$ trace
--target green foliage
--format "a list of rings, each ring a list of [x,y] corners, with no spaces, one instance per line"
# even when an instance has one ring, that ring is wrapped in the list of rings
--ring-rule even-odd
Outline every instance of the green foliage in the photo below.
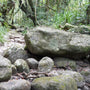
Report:
[[[0,26],[0,42],[3,43],[5,41],[4,36],[9,30],[10,29],[2,26]]]
[[[14,4],[13,0],[1,0],[0,3],[0,21],[2,24],[2,25],[7,27],[11,25],[12,23],[14,10]]]
[[[27,32],[27,30],[25,30],[21,32],[23,33],[21,34],[25,35]]]
[[[61,3],[59,4],[56,3],[60,0],[48,0],[50,2],[49,3],[48,5],[50,8],[49,7],[47,11],[46,8],[46,2],[47,0],[37,0],[38,1],[40,1],[38,5],[36,6],[35,5],[36,5],[36,0],[34,0],[33,1],[34,3],[34,8],[35,6],[36,8],[36,12],[37,20],[38,21],[40,25],[52,25],[57,28],[59,28],[60,23],[62,25],[64,25],[66,23],[75,24],[80,25],[78,24],[82,24],[86,22],[86,9],[89,4],[90,4],[89,1],[90,0],[62,0],[58,3]],[[17,12],[14,16],[14,24],[16,25],[18,24],[19,26],[30,27],[34,26],[32,20],[28,19],[26,15],[19,9],[19,4],[18,0],[15,0],[15,12]],[[4,2],[8,0],[6,0],[0,0],[0,2],[6,3]],[[60,5],[58,6],[59,8],[58,12],[57,10],[57,5]],[[28,6],[27,8],[31,11],[31,8]],[[64,2],[66,6],[64,9]],[[4,19],[0,18],[1,21],[4,21],[2,20]],[[26,0],[22,0],[24,4],[24,2]],[[0,16],[2,16],[2,13],[0,13]]]
[[[85,21],[86,19],[86,10],[87,6],[89,3],[89,1],[87,0],[71,0],[71,1],[64,11],[64,13],[61,13],[55,12],[53,19],[52,17],[52,22],[55,27],[58,28],[59,28],[60,23],[62,25],[66,23],[75,24],[79,24],[87,22]]]

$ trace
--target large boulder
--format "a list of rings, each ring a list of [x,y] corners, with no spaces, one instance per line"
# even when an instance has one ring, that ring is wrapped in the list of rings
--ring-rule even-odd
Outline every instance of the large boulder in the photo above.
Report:
[[[0,90],[30,90],[31,86],[30,82],[25,80],[19,79],[21,80],[11,80],[7,82],[4,82],[0,83]]]
[[[31,86],[31,90],[77,90],[77,86],[75,81],[72,77],[68,75],[63,75],[65,76],[61,75],[60,76],[50,77],[46,77],[38,78],[33,81]]]
[[[49,56],[47,55],[52,56],[50,55],[54,56],[56,55],[58,56],[71,57],[76,59],[77,58],[81,58],[86,57],[86,55],[90,54],[90,37],[89,35],[85,35],[74,33],[64,31],[50,28],[48,27],[37,27],[33,29],[28,32],[25,36],[25,40],[27,49],[32,53],[38,55],[44,55],[45,57],[45,55]]]
[[[12,47],[8,49],[4,52],[4,57],[8,58],[11,62],[12,63],[13,63],[18,59],[27,59],[29,56],[27,52],[28,51],[26,51],[22,48],[15,46],[16,47]]]
[[[0,82],[9,80],[11,77],[12,73],[11,62],[7,59],[0,55]]]

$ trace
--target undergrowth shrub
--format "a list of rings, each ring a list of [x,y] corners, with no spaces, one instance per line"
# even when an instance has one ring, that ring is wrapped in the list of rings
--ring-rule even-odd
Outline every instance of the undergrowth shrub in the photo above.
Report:
[[[89,0],[81,0],[83,1],[79,0],[71,0],[71,1],[64,11],[64,13],[59,13],[55,12],[55,13],[52,20],[53,24],[56,28],[60,28],[59,27],[60,24],[63,25],[66,23],[74,24],[78,24],[76,25],[81,24],[85,24],[86,22],[86,9],[89,4]]]
[[[2,26],[0,26],[0,41],[2,44],[5,40],[4,37],[5,35],[9,30],[10,29]]]

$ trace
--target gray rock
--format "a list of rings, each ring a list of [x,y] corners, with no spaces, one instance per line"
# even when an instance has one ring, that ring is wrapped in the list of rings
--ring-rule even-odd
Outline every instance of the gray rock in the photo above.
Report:
[[[87,83],[89,83],[90,85],[90,73],[89,75],[85,77],[86,84]]]
[[[84,82],[80,81],[82,82],[77,82],[77,87],[79,88],[83,88],[85,86],[85,82],[83,81]]]
[[[27,52],[23,49],[19,47],[14,47],[7,49],[4,54],[4,56],[10,60],[12,62],[10,63],[14,63],[17,59],[27,59],[29,57]]]
[[[29,58],[26,60],[28,65],[29,65],[29,68],[33,69],[37,69],[38,67],[38,61],[36,59],[32,58]]]
[[[14,64],[16,67],[18,72],[23,72],[24,71],[28,73],[29,71],[29,67],[26,61],[22,59],[17,59]]]
[[[65,76],[61,75],[60,76],[52,77],[46,77],[38,78],[33,81],[31,86],[31,90],[77,90],[77,86],[75,81],[72,77],[68,75],[63,75]]]
[[[90,90],[90,88],[88,86],[84,86],[82,90]]]
[[[76,70],[76,62],[73,60],[67,59],[69,58],[63,58],[57,57],[55,58],[54,59],[54,63],[56,67],[68,67],[69,66],[72,70]]]
[[[63,71],[57,72],[61,75],[70,75],[74,80],[75,78],[75,80],[77,84],[78,89],[79,88],[83,88],[85,84],[85,82],[83,76],[78,72],[66,70],[67,71]]]
[[[31,86],[30,82],[29,82],[25,80],[19,79],[21,80],[11,80],[7,82],[4,82],[0,83],[0,90],[30,90]]]
[[[63,28],[61,29],[68,30],[69,30],[69,29],[77,27],[77,26],[67,23],[63,26]]]
[[[47,72],[51,71],[54,65],[54,61],[50,58],[48,57],[44,57],[39,61],[38,70],[40,72]]]
[[[86,34],[90,35],[90,26],[80,25],[82,26],[78,26],[70,29],[68,31],[77,33]]]
[[[63,29],[66,30],[67,32],[67,30],[71,32],[79,33],[84,34],[89,34],[90,36],[90,26],[83,25],[77,26],[67,23],[63,26],[62,30]]]
[[[15,65],[12,64],[11,66],[12,68],[12,74],[16,74],[17,72],[17,67],[16,69]]]
[[[86,77],[90,75],[90,68],[86,68],[85,70],[83,67],[83,69],[80,73],[84,76]]]
[[[59,76],[60,75],[64,75],[62,76],[66,75],[70,75],[73,79],[75,79],[76,82],[78,87],[83,87],[84,83],[85,84],[83,76],[78,72],[66,70],[67,71],[58,71]]]
[[[12,73],[11,62],[7,59],[0,55],[0,82],[9,80],[11,77]]]
[[[90,37],[89,35],[85,35],[74,33],[64,31],[60,30],[58,30],[46,27],[38,27],[34,28],[35,29],[29,31],[25,36],[25,40],[27,49],[33,54],[40,55],[44,55],[42,56],[48,55],[46,56],[50,55],[49,56],[55,55],[53,56],[61,56],[68,57],[76,59],[86,57],[89,53],[90,55]]]

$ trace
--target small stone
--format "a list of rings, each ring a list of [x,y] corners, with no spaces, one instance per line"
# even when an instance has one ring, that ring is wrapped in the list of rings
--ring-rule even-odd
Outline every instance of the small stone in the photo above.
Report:
[[[85,82],[84,82],[80,81],[82,82],[77,82],[77,87],[79,88],[83,88],[85,84]]]
[[[86,76],[90,75],[90,68],[82,68],[84,69],[80,72],[83,76],[88,77]]]
[[[29,71],[29,67],[26,61],[22,59],[17,59],[14,64],[16,67],[18,72],[23,72],[24,71],[28,73]]]
[[[86,83],[89,83],[90,85],[90,75],[86,76],[85,79]]]
[[[79,88],[78,88],[78,90],[83,90]]]
[[[83,86],[85,87],[81,90],[90,90],[90,88],[87,86]]]
[[[38,67],[38,61],[36,59],[32,58],[29,58],[26,60],[28,65],[29,65],[29,68],[33,69],[37,69]]]
[[[68,30],[72,28],[78,27],[77,26],[69,24],[70,23],[66,23],[63,28],[63,29],[67,31]]]
[[[40,72],[47,72],[51,71],[54,65],[54,61],[50,58],[49,57],[45,57],[43,58],[39,61],[38,70]]]
[[[7,82],[4,82],[0,83],[0,90],[31,90],[31,86],[30,82],[25,80],[20,79],[18,80],[11,80]]]
[[[17,72],[17,67],[16,69],[15,65],[10,66],[12,67],[12,74],[16,74]]]

